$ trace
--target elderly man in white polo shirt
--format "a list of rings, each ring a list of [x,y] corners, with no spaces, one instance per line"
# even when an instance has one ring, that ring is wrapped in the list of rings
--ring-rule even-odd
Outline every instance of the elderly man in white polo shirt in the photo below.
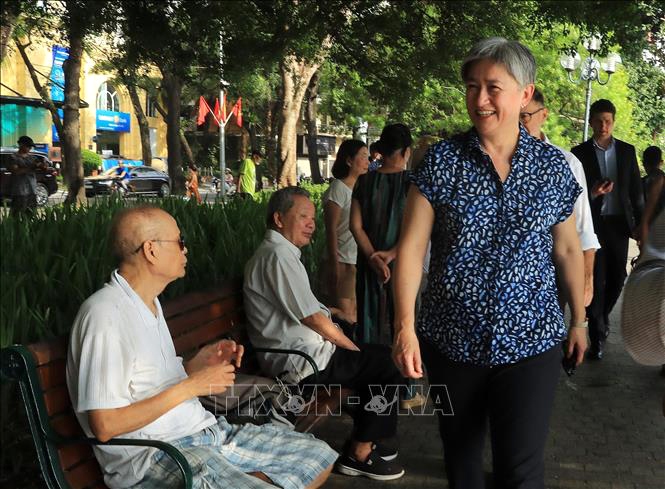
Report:
[[[601,247],[594,230],[585,175],[582,164],[574,154],[562,148],[556,146],[563,154],[577,182],[582,188],[582,193],[578,196],[573,209],[577,231],[582,247],[584,258],[585,284],[584,303],[586,307],[591,303],[593,296],[593,276],[595,252]],[[542,132],[541,128],[550,113],[544,103],[544,95],[536,88],[530,102],[522,111],[520,115],[521,121],[531,136],[549,143],[547,136]]]
[[[266,489],[276,484],[283,488],[318,488],[327,478],[337,454],[326,444],[309,435],[292,432],[272,425],[256,426],[252,425],[232,426],[222,417],[217,419],[201,405],[197,397],[224,392],[234,381],[234,368],[240,364],[244,349],[227,339],[203,348],[187,363],[177,355],[157,297],[169,283],[185,275],[187,249],[175,220],[165,211],[151,207],[139,207],[120,212],[115,218],[111,235],[113,251],[121,263],[107,284],[82,304],[71,333],[67,365],[67,384],[77,417],[86,435],[105,441],[115,437],[158,440],[171,443],[183,453],[192,468],[195,489]],[[153,448],[115,445],[93,447],[109,488],[139,487],[160,489],[182,487],[181,475],[171,458]]]
[[[397,421],[397,392],[404,380],[392,361],[390,348],[379,345],[356,346],[330,318],[330,311],[317,300],[311,290],[307,273],[301,261],[301,248],[309,243],[314,232],[316,211],[307,191],[298,187],[288,187],[275,192],[269,201],[267,215],[267,231],[264,239],[245,268],[244,287],[245,309],[250,324],[248,328],[251,343],[257,347],[294,349],[308,354],[314,359],[320,372],[318,379],[319,383],[329,385],[337,384],[355,389],[360,399],[360,405],[354,416],[354,431],[345,453],[338,461],[336,467],[339,472],[354,476],[364,476],[377,480],[392,480],[402,476],[405,472],[394,460],[397,455],[396,449],[389,446],[384,440],[395,436]],[[263,369],[271,375],[278,376],[287,373],[302,385],[314,383],[312,368],[298,355],[261,354],[259,360]],[[375,409],[371,402],[377,394],[383,395],[388,404],[386,411]]]

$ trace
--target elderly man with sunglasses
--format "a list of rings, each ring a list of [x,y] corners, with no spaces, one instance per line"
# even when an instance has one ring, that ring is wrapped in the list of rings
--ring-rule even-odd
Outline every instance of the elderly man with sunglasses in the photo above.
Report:
[[[337,455],[327,444],[312,437],[270,425],[258,426],[251,425],[233,426],[204,409],[196,397],[224,392],[234,381],[234,372],[241,362],[244,348],[227,339],[207,346],[186,363],[177,355],[157,297],[168,284],[185,275],[187,249],[175,220],[163,210],[151,207],[138,207],[119,212],[112,225],[111,244],[120,264],[108,283],[83,303],[75,319],[71,334],[67,364],[67,384],[77,417],[86,434],[104,441],[117,437],[159,440],[171,443],[182,452],[192,467],[195,489],[236,488],[266,489],[274,484],[284,488],[317,488],[326,480]],[[160,488],[182,487],[182,478],[174,462],[162,452],[152,448],[121,446],[96,446],[95,454],[104,472],[105,483],[111,488]]]

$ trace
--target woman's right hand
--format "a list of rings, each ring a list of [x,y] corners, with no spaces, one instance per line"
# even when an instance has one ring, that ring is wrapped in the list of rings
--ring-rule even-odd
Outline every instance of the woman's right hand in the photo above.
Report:
[[[418,379],[423,377],[422,364],[419,342],[413,329],[406,330],[402,328],[397,331],[394,340],[392,354],[393,360],[402,375],[406,378]]]
[[[375,252],[370,256],[369,260],[369,264],[372,269],[376,274],[381,282],[385,284],[390,280],[391,274],[390,269],[380,255]]]

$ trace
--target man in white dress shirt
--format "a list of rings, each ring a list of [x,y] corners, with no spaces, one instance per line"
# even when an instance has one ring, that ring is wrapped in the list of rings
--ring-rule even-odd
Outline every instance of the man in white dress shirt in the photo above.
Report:
[[[593,277],[595,253],[600,245],[594,230],[584,169],[578,158],[570,152],[556,146],[562,152],[572,171],[578,183],[582,187],[582,191],[574,205],[574,212],[577,230],[583,250],[584,258],[585,282],[585,292],[584,296],[585,306],[589,305],[593,297]],[[545,105],[543,93],[536,88],[530,102],[522,111],[520,115],[521,122],[532,136],[549,143],[547,136],[542,132],[541,128],[550,113]]]

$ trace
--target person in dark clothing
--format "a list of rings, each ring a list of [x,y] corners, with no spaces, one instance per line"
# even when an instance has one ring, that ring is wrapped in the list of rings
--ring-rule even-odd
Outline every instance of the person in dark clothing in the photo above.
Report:
[[[642,178],[645,202],[645,211],[640,225],[639,238],[640,247],[647,240],[650,226],[653,221],[665,208],[665,172],[661,169],[663,162],[661,149],[656,146],[650,146],[643,152],[643,165],[647,175]]]
[[[18,151],[13,155],[9,168],[12,175],[10,192],[12,197],[11,206],[12,213],[20,213],[25,211],[32,212],[37,206],[36,194],[37,188],[36,176],[35,173],[37,169],[44,168],[44,164],[37,158],[30,154],[30,150],[35,146],[33,140],[28,136],[23,135],[17,141],[19,147]]]
[[[626,266],[629,238],[637,236],[644,206],[643,190],[634,146],[613,137],[616,109],[610,100],[600,99],[591,105],[589,122],[593,130],[593,137],[572,149],[572,153],[582,162],[586,177],[594,227],[601,246],[597,253],[594,268],[594,293],[592,303],[587,307],[590,341],[589,358],[601,360],[605,341],[609,334],[609,315],[621,293],[626,276]]]

